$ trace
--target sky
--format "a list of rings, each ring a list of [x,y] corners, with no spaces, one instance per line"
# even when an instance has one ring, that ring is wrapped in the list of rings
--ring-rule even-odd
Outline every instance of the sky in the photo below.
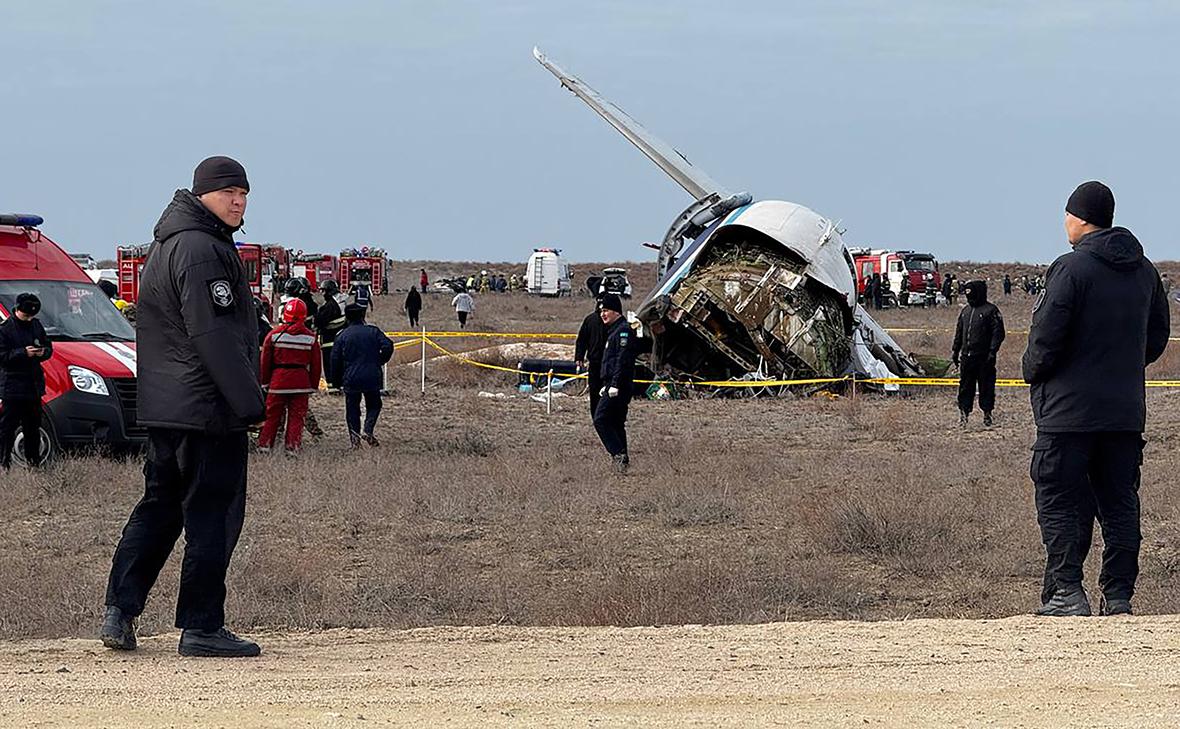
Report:
[[[763,199],[789,199],[842,222],[847,244],[930,251],[943,260],[1048,262],[1067,249],[1062,228],[1063,203],[1078,182],[1099,178],[1114,188],[1117,223],[1134,230],[1154,259],[1180,259],[1180,244],[1170,218],[1180,190],[1180,3],[1150,0],[945,2],[941,0],[746,0],[742,3],[622,0],[581,1],[195,0],[3,0],[0,4],[0,88],[5,89],[0,211],[40,213],[44,232],[68,250],[112,257],[116,244],[148,242],[159,213],[203,157],[225,153],[245,163],[252,187],[242,239],[319,252],[372,244],[401,259],[524,261],[534,246],[557,246],[575,261],[646,260],[655,256],[641,243],[659,240],[690,198],[541,67],[530,54],[534,44],[674,146],[720,183]]]

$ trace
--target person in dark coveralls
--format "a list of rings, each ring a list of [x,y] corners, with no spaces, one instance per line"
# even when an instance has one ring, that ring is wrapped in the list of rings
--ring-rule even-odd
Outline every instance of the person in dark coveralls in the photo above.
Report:
[[[600,316],[607,329],[600,372],[601,376],[600,400],[594,415],[594,425],[604,446],[610,454],[618,472],[625,472],[629,466],[626,429],[626,421],[633,388],[634,365],[637,347],[630,325],[624,316],[621,301],[617,294],[607,293],[602,296]]]
[[[1022,360],[1024,380],[1030,384],[1032,409],[1037,431],[1030,467],[1042,539],[1046,549],[1046,587],[1038,614],[1052,616],[1090,616],[1091,607],[1083,586],[1083,561],[1089,549],[1094,516],[1099,520],[1105,544],[1100,575],[1101,615],[1129,614],[1137,576],[1141,538],[1139,488],[1146,414],[1145,367],[1163,354],[1169,337],[1169,312],[1158,273],[1134,235],[1123,227],[1112,227],[1115,199],[1106,185],[1093,180],[1077,187],[1066,204],[1065,231],[1074,250],[1059,257],[1048,269],[1044,291],[1034,308],[1027,349]]]
[[[590,413],[592,420],[597,412],[597,408],[601,398],[600,391],[602,389],[601,366],[608,328],[603,321],[601,311],[601,299],[596,297],[596,309],[585,317],[578,331],[575,346],[575,363],[578,370],[587,372],[588,389],[590,400]]]
[[[141,277],[138,306],[138,419],[148,430],[144,495],[131,514],[115,552],[106,595],[106,613],[100,639],[109,648],[128,650],[137,648],[134,621],[183,529],[185,542],[175,625],[182,630],[178,651],[182,656],[257,657],[260,647],[225,628],[226,571],[243,526],[247,477],[248,428],[264,421],[264,399],[259,384],[259,353],[256,318],[250,287],[231,235],[241,227],[250,186],[243,166],[228,157],[211,157],[197,165],[191,190],[178,190],[157,224]]]
[[[411,285],[404,303],[404,309],[408,317],[410,329],[416,329],[419,325],[419,316],[422,309],[422,298],[419,292]]]
[[[348,324],[336,338],[332,351],[332,365],[333,385],[344,390],[346,419],[352,448],[359,448],[362,441],[374,448],[380,444],[374,435],[375,425],[382,408],[381,393],[383,386],[383,367],[391,358],[394,350],[392,342],[380,329],[365,322],[366,308],[357,304],[348,304],[344,310]],[[364,426],[362,431],[360,410],[362,398],[365,406]]]
[[[968,302],[959,315],[953,342],[952,361],[960,370],[958,405],[960,416],[959,425],[966,428],[978,388],[979,408],[983,411],[983,425],[990,428],[993,424],[997,354],[1006,334],[1002,315],[998,308],[987,300],[987,286],[985,281],[976,280],[968,282],[962,289]]]
[[[31,293],[20,293],[16,298],[12,316],[0,324],[0,423],[0,470],[10,470],[17,429],[23,431],[23,449],[26,466],[33,467],[40,465],[41,439],[42,398],[45,393],[45,380],[42,364],[53,356],[53,348],[42,324],[36,317],[42,306],[37,296]]]

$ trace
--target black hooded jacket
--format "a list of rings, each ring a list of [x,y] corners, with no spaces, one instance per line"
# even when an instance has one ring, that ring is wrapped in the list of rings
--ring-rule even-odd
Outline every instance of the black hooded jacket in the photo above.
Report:
[[[404,303],[404,307],[405,311],[415,314],[421,311],[422,307],[422,298],[415,287],[410,287],[410,288]]]
[[[998,308],[987,300],[987,286],[985,281],[978,280],[969,282],[963,287],[966,292],[967,306],[963,307],[958,318],[953,345],[953,353],[956,358],[961,354],[963,360],[980,360],[995,357],[1006,335],[1002,314]]]
[[[1170,329],[1168,305],[1159,274],[1143,253],[1141,243],[1126,229],[1117,227],[1096,231],[1082,238],[1071,252],[1059,257],[1050,267],[1045,279],[1045,289],[1034,310],[1028,346],[1022,360],[1024,380],[1031,384],[1032,411],[1039,432],[1144,431],[1145,421],[1145,367],[1161,356],[1167,344]]]
[[[157,224],[141,277],[136,322],[139,359],[138,376],[138,420],[146,426],[204,431],[217,435],[240,430],[263,419],[264,401],[258,382],[259,354],[256,317],[251,292],[229,228],[187,190],[178,190]]]

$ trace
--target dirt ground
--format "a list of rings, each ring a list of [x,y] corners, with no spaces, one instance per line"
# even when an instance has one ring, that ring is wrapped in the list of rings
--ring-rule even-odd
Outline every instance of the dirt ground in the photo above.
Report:
[[[92,640],[55,640],[0,644],[0,725],[27,727],[213,727],[532,726],[827,726],[1174,727],[1180,712],[1180,619],[1172,617],[1050,619],[1016,618],[994,621],[928,620],[871,623],[810,622],[747,626],[688,626],[649,628],[565,628],[459,627],[401,631],[351,630],[261,635],[266,652],[258,660],[184,659],[175,655],[175,634],[149,638],[135,655],[109,653]]]
[[[1174,726],[1180,685],[1179,619],[1163,616],[1180,612],[1180,449],[1180,389],[1149,390],[1143,493],[1143,570],[1133,619],[1045,621],[1022,617],[1035,607],[1043,561],[1027,465],[1034,433],[1025,389],[1001,389],[995,429],[957,428],[952,388],[914,388],[901,393],[737,399],[705,397],[634,403],[631,417],[632,473],[616,477],[589,425],[585,397],[557,397],[553,410],[515,391],[516,377],[429,355],[426,394],[420,394],[417,346],[398,351],[374,450],[348,451],[340,398],[318,395],[312,405],[328,435],[291,460],[279,454],[251,459],[247,522],[228,577],[230,627],[263,640],[265,656],[247,664],[179,660],[171,627],[182,545],[177,546],[140,621],[141,653],[110,655],[94,642],[111,554],[127,515],[142,491],[142,459],[76,454],[36,473],[15,471],[0,480],[0,641],[0,708],[0,726],[361,726],[387,724],[705,724],[1061,726]],[[471,328],[491,332],[573,332],[591,304],[586,297],[555,300],[480,294]],[[955,310],[882,312],[885,326],[924,330],[896,335],[913,352],[947,357]],[[1032,300],[1020,293],[998,301],[1012,333],[999,354],[1000,377],[1017,377]],[[454,327],[447,295],[427,295],[424,322],[432,331]],[[401,330],[400,295],[378,298],[374,322]],[[1180,347],[1175,342],[1148,377],[1180,379]],[[444,342],[513,365],[485,349],[504,340],[473,338]],[[970,264],[961,269],[997,278],[1000,267]],[[1086,566],[1093,591],[1101,540]],[[639,267],[636,291],[647,290],[650,267]],[[1180,308],[1173,306],[1173,335],[1180,335]],[[450,264],[452,273],[493,266]]]

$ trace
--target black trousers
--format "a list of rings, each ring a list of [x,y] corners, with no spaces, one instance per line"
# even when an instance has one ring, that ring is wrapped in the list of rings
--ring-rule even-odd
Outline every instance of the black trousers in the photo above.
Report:
[[[592,421],[596,415],[598,406],[601,399],[602,380],[600,374],[601,362],[590,362],[587,376],[587,380],[590,402],[590,414]]]
[[[365,408],[364,428],[363,433],[367,435],[372,435],[379,415],[383,406],[380,391],[367,391],[363,392],[345,392],[346,423],[351,433],[361,434],[361,402],[363,397]]]
[[[407,313],[409,321],[409,325],[412,329],[416,329],[419,325],[419,311],[413,310],[408,310]]]
[[[615,397],[603,397],[599,402],[593,420],[595,428],[606,450],[613,456],[626,455],[628,451],[627,447],[626,422],[630,399],[629,394],[621,394]]]
[[[995,401],[995,392],[996,370],[995,362],[985,357],[965,357],[961,360],[958,399],[958,406],[961,411],[971,413],[977,389],[980,409],[985,412],[990,412],[994,409]]]
[[[247,475],[247,434],[243,432],[214,437],[204,432],[148,428],[148,454],[144,467],[145,491],[126,524],[114,555],[105,602],[133,616],[142,613],[149,593],[183,529],[185,544],[175,625],[182,629],[216,630],[224,625],[225,578],[229,562],[240,536],[244,519]]]
[[[460,311],[456,313],[457,315],[460,326],[460,328],[464,328],[467,321],[468,316],[468,312]]]
[[[23,447],[26,463],[33,467],[40,465],[40,451],[41,447],[40,432],[42,413],[40,398],[3,399],[3,408],[0,412],[0,468],[10,469],[17,430],[23,431]]]
[[[333,380],[331,372],[331,366],[332,346],[323,346],[321,350],[322,376],[325,382],[331,383]],[[313,383],[318,387],[318,383]]]
[[[1104,548],[1099,584],[1106,599],[1128,599],[1132,597],[1139,570],[1138,560],[1141,541],[1139,486],[1144,441],[1138,432],[1109,432],[1105,433],[1038,433],[1029,472],[1036,486],[1035,498],[1042,537],[1046,550],[1046,566],[1043,596],[1061,588],[1071,588],[1083,582],[1083,565],[1091,544],[1095,518],[1099,521],[1103,536]]]

